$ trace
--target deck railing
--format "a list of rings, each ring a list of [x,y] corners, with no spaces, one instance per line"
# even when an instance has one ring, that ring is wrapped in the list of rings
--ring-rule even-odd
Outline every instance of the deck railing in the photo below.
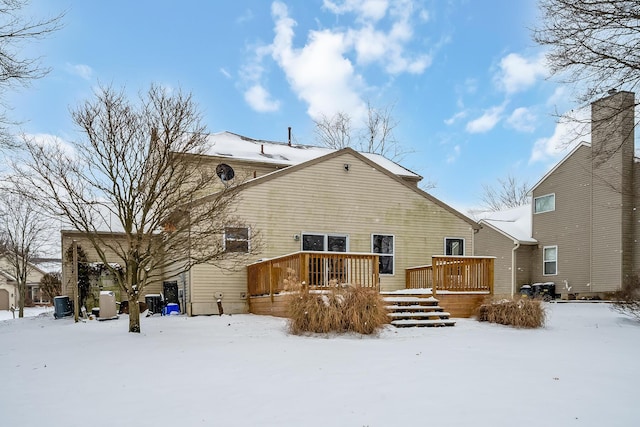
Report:
[[[492,293],[494,278],[494,257],[437,256],[433,256],[431,265],[418,266],[406,269],[406,285],[407,289],[426,288],[431,288],[434,296],[438,290],[465,292],[471,292],[480,291]]]
[[[292,286],[293,282],[297,282],[311,289],[319,289],[334,285],[355,285],[379,290],[379,267],[377,254],[348,253],[338,252],[321,252],[303,251],[280,257],[257,262],[248,266],[247,276],[249,296],[270,295],[277,294],[286,290]]]

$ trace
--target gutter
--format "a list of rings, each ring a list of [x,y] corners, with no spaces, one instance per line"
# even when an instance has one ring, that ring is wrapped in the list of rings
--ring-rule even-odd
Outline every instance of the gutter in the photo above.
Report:
[[[517,250],[520,246],[520,242],[514,241],[515,245],[513,249],[512,250],[512,263],[511,294],[511,298],[513,298],[515,294],[515,287],[517,271],[516,270],[516,252]]]

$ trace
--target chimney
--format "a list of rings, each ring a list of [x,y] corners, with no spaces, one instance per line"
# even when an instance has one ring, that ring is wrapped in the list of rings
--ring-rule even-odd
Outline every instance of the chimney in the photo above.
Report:
[[[288,146],[291,146],[291,132],[292,128],[290,125],[288,128]]]

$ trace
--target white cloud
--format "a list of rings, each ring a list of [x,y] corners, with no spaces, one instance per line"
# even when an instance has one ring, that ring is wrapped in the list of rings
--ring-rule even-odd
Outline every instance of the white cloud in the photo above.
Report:
[[[501,120],[502,113],[504,109],[504,105],[500,105],[486,110],[482,116],[467,123],[466,127],[466,131],[470,133],[484,133],[489,131],[494,128],[497,123]]]
[[[225,76],[226,78],[230,79],[232,77],[231,75],[225,68],[221,67],[219,70],[221,74]]]
[[[276,2],[272,5],[272,11],[275,21],[275,36],[272,46],[272,56],[284,71],[290,84],[297,95],[309,105],[308,114],[315,119],[323,115],[332,115],[340,111],[348,111],[357,122],[365,113],[365,104],[358,93],[364,86],[361,76],[357,74],[352,64],[344,55],[348,47],[344,34],[331,32],[327,30],[310,32],[307,43],[302,49],[294,49],[293,41],[295,21],[288,16],[288,10],[284,4]]]
[[[245,100],[253,110],[260,112],[272,112],[277,111],[280,107],[280,102],[272,99],[270,94],[260,85],[252,85],[244,94]]]
[[[462,119],[466,117],[467,115],[467,111],[462,111],[458,112],[448,119],[444,120],[444,123],[449,126]]]
[[[323,7],[329,10],[333,13],[339,15],[347,13],[353,13],[357,14],[360,20],[368,20],[377,21],[383,18],[386,14],[389,7],[389,0],[339,0],[335,1],[329,0],[324,0]]]
[[[67,63],[66,68],[69,73],[76,75],[86,80],[91,80],[93,72],[92,68],[90,66],[83,64],[73,64]]]
[[[515,109],[507,120],[507,124],[511,127],[518,131],[523,132],[533,132],[535,129],[535,123],[537,118],[535,114],[531,112],[528,108],[520,107]]]
[[[500,71],[495,77],[496,83],[501,89],[510,94],[525,90],[534,85],[539,78],[544,78],[548,73],[546,66],[545,57],[541,54],[533,58],[526,58],[518,54],[512,53],[504,57],[500,62]]]
[[[453,152],[448,155],[446,161],[449,164],[455,162],[460,155],[461,151],[461,149],[460,145],[455,145],[453,148]]]
[[[20,135],[23,139],[31,142],[35,142],[38,146],[45,147],[50,147],[57,148],[67,156],[72,159],[76,157],[76,152],[74,147],[69,143],[63,139],[55,135],[49,134],[40,133],[36,134],[25,134]]]
[[[561,118],[556,125],[553,135],[547,138],[541,138],[535,141],[529,161],[529,163],[533,163],[541,161],[556,161],[581,142],[590,142],[590,112],[588,107],[577,111],[570,115],[567,115]]]

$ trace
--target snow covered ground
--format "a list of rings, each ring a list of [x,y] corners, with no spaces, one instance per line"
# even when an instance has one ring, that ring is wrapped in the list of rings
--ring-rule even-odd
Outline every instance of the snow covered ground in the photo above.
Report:
[[[640,426],[640,406],[636,398],[640,380],[640,324],[610,310],[607,304],[547,304],[549,322],[543,330],[518,330],[462,318],[454,328],[386,328],[379,337],[341,336],[300,337],[287,335],[284,319],[249,315],[198,317],[171,316],[142,318],[142,334],[127,334],[127,317],[101,322],[95,320],[76,324],[71,317],[54,321],[51,310],[27,311],[28,318],[12,320],[9,312],[0,312],[0,335],[0,426],[15,426],[267,426]]]

